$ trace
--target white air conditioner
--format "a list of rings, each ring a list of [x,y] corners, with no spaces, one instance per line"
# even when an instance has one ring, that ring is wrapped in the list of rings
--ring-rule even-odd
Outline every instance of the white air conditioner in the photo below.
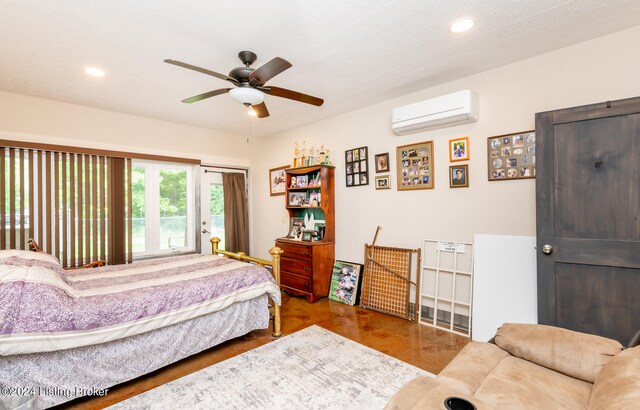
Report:
[[[392,120],[392,129],[396,134],[401,135],[413,133],[428,129],[448,127],[477,121],[479,116],[479,99],[477,94],[469,90],[461,91],[412,104],[393,109]]]

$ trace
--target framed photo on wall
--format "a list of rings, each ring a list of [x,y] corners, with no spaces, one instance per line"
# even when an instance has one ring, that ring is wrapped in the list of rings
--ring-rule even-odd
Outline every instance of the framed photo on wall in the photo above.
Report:
[[[496,181],[516,179],[526,179],[535,178],[536,171],[535,166],[536,147],[535,142],[535,131],[528,131],[489,137],[487,141],[488,179],[490,181]]]
[[[433,141],[415,143],[396,147],[397,163],[397,190],[434,189]]]
[[[286,175],[285,170],[290,167],[287,165],[280,167],[274,168],[269,170],[270,192],[270,196],[284,195],[286,190]]]
[[[369,171],[368,162],[368,147],[359,147],[361,148],[356,148],[345,151],[345,162],[346,184],[347,187],[366,185],[370,184],[368,176]]]
[[[462,165],[454,165],[449,167],[450,187],[453,188],[458,188],[469,187],[468,164]]]
[[[389,153],[382,153],[384,154],[379,154],[375,155],[375,169],[376,173],[387,172],[389,172]]]
[[[450,162],[462,161],[466,161],[470,159],[469,144],[469,137],[463,137],[449,140],[449,148]]]
[[[391,188],[390,175],[386,175],[382,176],[376,176],[375,179],[375,188],[376,190],[389,189]]]
[[[354,263],[336,260],[333,267],[332,275],[329,293],[329,299],[354,306],[357,302],[359,289],[360,289],[362,265]]]

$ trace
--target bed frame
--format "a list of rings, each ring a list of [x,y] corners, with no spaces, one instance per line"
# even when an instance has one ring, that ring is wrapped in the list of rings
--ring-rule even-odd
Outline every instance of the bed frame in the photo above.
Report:
[[[220,238],[214,237],[210,241],[212,245],[212,254],[216,254],[246,262],[257,264],[258,266],[265,267],[270,267],[274,278],[279,289],[281,285],[280,274],[280,260],[283,250],[278,247],[272,247],[269,251],[273,261],[251,257],[242,252],[235,253],[219,249]],[[282,336],[281,323],[280,306],[273,302],[270,306],[270,314],[273,321],[273,328],[272,335],[274,338],[278,338]]]

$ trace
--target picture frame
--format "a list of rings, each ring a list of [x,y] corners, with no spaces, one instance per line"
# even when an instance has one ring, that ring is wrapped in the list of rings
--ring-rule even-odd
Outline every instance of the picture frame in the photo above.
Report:
[[[423,142],[415,143],[396,147],[397,186],[397,191],[424,189],[432,189],[435,187],[434,178],[434,160],[433,141],[425,141]]]
[[[375,155],[375,172],[378,173],[385,172],[389,172],[390,168],[389,167],[389,153],[387,152],[388,153],[379,154]]]
[[[302,241],[311,242],[313,237],[312,236],[312,232],[307,231],[303,231],[302,234],[301,239]]]
[[[301,191],[303,192],[289,192],[288,202],[288,206],[293,207],[297,207],[308,206],[307,192]]]
[[[391,178],[390,175],[386,175],[382,176],[376,176],[375,179],[375,190],[391,189],[391,181],[390,183]]]
[[[361,285],[363,265],[346,261],[336,260],[333,267],[328,299],[353,306],[357,304]]]
[[[470,160],[470,149],[469,136],[449,140],[449,150],[450,162],[465,161]]]
[[[284,195],[286,191],[286,174],[285,170],[291,167],[288,165],[279,167],[273,168],[269,170],[269,176],[270,196],[275,196]]]
[[[304,217],[291,217],[290,220],[290,224],[288,233],[286,238],[297,240],[302,240],[302,235],[304,228]]]
[[[453,165],[449,167],[449,180],[450,188],[460,188],[469,187],[469,183],[468,164],[462,164],[460,165]]]
[[[536,139],[534,130],[525,131],[494,136],[487,139],[487,167],[488,171],[487,175],[489,182],[498,181],[535,178],[536,172]]]
[[[345,151],[345,164],[346,186],[348,187],[368,185],[369,183],[368,146],[355,148]]]

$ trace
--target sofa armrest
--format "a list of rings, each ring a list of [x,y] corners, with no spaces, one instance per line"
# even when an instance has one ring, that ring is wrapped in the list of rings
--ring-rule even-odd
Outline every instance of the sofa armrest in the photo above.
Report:
[[[469,342],[460,352],[438,375],[436,379],[447,383],[460,391],[470,395],[474,393],[479,387],[488,374],[493,370],[502,359],[510,356],[509,354],[497,346],[493,344],[478,342]]]
[[[385,407],[385,410],[405,410],[414,408],[416,404],[422,396],[437,385],[434,378],[429,376],[421,376],[412,380],[405,385],[397,392],[393,395]]]
[[[434,379],[427,376],[423,376],[415,379],[410,382],[397,392],[390,400],[384,410],[413,410],[436,409],[444,409],[444,401],[450,397],[457,397],[465,399],[469,401],[475,405],[477,410],[489,410],[494,408],[485,402],[473,396],[460,391],[447,383],[442,381],[438,378]]]

